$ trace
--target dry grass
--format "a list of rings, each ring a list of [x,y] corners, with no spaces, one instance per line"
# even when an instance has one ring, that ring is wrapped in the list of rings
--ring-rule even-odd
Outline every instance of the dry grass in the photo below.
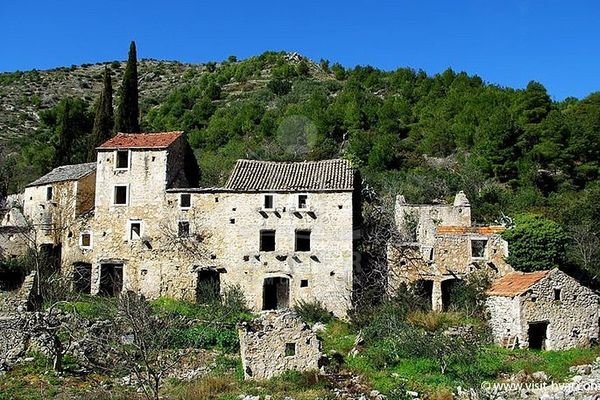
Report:
[[[407,315],[407,321],[414,326],[419,327],[431,332],[441,329],[447,328],[451,326],[457,326],[464,325],[466,321],[465,317],[462,313],[456,312],[419,311],[413,311]]]
[[[238,384],[233,376],[229,375],[220,375],[218,376],[208,376],[199,380],[181,386],[175,398],[179,400],[205,399],[210,400],[216,399],[235,390]]]

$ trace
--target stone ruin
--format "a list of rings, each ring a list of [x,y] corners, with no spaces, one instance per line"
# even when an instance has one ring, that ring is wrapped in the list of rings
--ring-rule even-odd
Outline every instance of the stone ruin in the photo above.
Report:
[[[287,370],[308,371],[319,369],[319,361],[322,355],[320,343],[315,332],[294,312],[290,310],[261,312],[260,317],[250,322],[246,322],[239,325],[238,330],[240,341],[240,349],[245,378],[258,380],[267,379],[280,375]]]

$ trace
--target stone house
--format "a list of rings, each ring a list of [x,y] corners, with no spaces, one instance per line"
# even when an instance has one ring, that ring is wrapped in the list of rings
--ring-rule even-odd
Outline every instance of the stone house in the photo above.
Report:
[[[299,300],[320,301],[336,315],[343,316],[350,307],[354,274],[354,252],[353,229],[360,208],[358,200],[358,175],[347,160],[329,160],[310,162],[275,162],[239,160],[225,186],[217,188],[191,188],[183,163],[187,144],[181,131],[149,134],[119,134],[98,147],[97,163],[65,167],[30,184],[25,191],[24,213],[41,229],[41,243],[60,244],[62,272],[73,277],[74,288],[91,294],[116,295],[125,289],[137,291],[149,298],[165,296],[202,302],[206,296],[221,293],[228,287],[237,286],[242,290],[250,307],[256,310],[280,309],[293,306]],[[69,215],[68,224],[60,224],[64,229],[56,229],[58,216]],[[84,204],[83,187],[93,198]]]
[[[458,192],[452,205],[441,204],[423,205],[407,204],[403,196],[398,196],[396,200],[395,219],[401,238],[400,243],[391,243],[388,248],[388,288],[391,294],[402,284],[418,284],[431,300],[433,310],[442,310],[449,305],[449,295],[452,285],[474,272],[481,272],[494,277],[501,276],[514,270],[505,260],[508,255],[508,244],[500,235],[506,229],[502,226],[485,226],[481,227],[472,225],[470,203],[463,192]]]
[[[574,279],[557,269],[528,273],[512,272],[496,280],[486,292],[488,296],[486,304],[490,317],[489,321],[494,339],[498,344],[509,347],[557,350],[588,346],[598,340],[599,328],[599,311],[598,306],[600,297],[590,289],[583,286]]]
[[[250,322],[243,323],[237,328],[240,340],[240,350],[245,379],[254,379],[259,380],[272,378],[288,370],[307,371],[317,371],[319,367],[319,361],[322,355],[319,341],[315,332],[292,311],[268,311],[261,313],[260,317]]]

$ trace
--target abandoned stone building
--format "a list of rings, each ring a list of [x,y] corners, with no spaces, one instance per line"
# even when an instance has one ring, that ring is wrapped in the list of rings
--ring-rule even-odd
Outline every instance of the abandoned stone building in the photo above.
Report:
[[[252,321],[241,324],[238,329],[242,363],[245,379],[268,379],[281,374],[287,370],[308,371],[316,371],[319,367],[319,361],[322,355],[319,341],[315,332],[292,311],[270,311],[261,313],[260,317]]]
[[[360,210],[357,193],[359,187],[357,174],[348,161],[339,159],[310,162],[275,162],[239,160],[224,188],[192,188],[188,182],[183,163],[186,143],[181,131],[145,134],[119,134],[98,147],[98,162],[58,168],[27,186],[24,195],[23,213],[36,229],[39,245],[51,245],[60,250],[62,272],[73,277],[74,289],[94,294],[117,295],[123,289],[134,290],[150,298],[165,296],[201,301],[203,296],[221,292],[228,286],[239,286],[253,310],[262,310],[286,308],[299,300],[319,300],[336,315],[343,316],[350,307],[353,281],[353,226]]]
[[[500,236],[504,230],[504,226],[490,226],[480,227],[472,225],[470,204],[463,191],[456,194],[453,205],[440,204],[426,205],[407,204],[402,194],[396,198],[395,219],[400,235],[399,243],[390,243],[388,250],[388,288],[392,294],[402,284],[419,284],[431,300],[433,310],[442,310],[448,306],[450,289],[453,284],[474,272],[482,271],[494,277],[501,276],[514,270],[504,261],[508,254],[507,242]]]
[[[535,349],[558,350],[587,346],[598,340],[599,330],[599,318],[598,305],[600,297],[591,290],[583,286],[574,279],[557,269],[528,273],[513,272],[497,279],[487,291],[488,298],[486,304],[490,317],[490,324],[494,339],[498,344],[508,347],[531,348]]]

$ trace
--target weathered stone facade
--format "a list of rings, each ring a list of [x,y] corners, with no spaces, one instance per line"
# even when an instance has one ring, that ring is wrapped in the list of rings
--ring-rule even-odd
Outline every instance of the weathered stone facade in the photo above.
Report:
[[[321,356],[320,343],[315,332],[292,311],[266,311],[257,319],[240,325],[238,330],[240,341],[241,356],[245,379],[268,379],[279,375],[288,370],[307,371],[318,370]]]
[[[202,301],[199,286],[206,281],[214,283],[221,292],[231,286],[238,286],[245,295],[249,306],[256,310],[292,307],[299,300],[317,300],[338,316],[344,316],[351,305],[353,278],[353,228],[356,214],[360,212],[355,195],[356,174],[346,160],[294,163],[280,163],[239,160],[227,186],[220,188],[188,188],[183,163],[186,143],[180,131],[156,134],[121,134],[100,146],[93,174],[66,181],[49,183],[44,177],[26,189],[25,213],[40,230],[39,243],[62,244],[62,271],[73,278],[75,288],[94,294],[115,295],[122,290],[132,290],[151,298],[163,296]],[[91,202],[83,203],[83,192],[94,195]],[[93,204],[91,211],[81,204]],[[49,229],[59,225],[62,229]]]
[[[599,314],[598,305],[600,297],[591,290],[581,285],[574,279],[557,269],[531,273],[511,273],[497,280],[488,291],[488,297],[486,305],[490,315],[489,321],[495,341],[502,345],[518,346],[522,348],[535,347],[550,350],[562,350],[575,347],[587,346],[598,340],[599,328]]]
[[[501,276],[514,270],[505,260],[508,255],[508,246],[501,236],[504,226],[472,227],[470,203],[462,191],[455,196],[454,205],[419,205],[407,204],[403,196],[398,196],[396,201],[395,220],[403,242],[391,244],[388,249],[388,288],[392,294],[403,284],[424,283],[429,287],[433,310],[441,310],[446,307],[445,294],[456,280],[463,279],[471,273],[482,271],[493,277]]]

